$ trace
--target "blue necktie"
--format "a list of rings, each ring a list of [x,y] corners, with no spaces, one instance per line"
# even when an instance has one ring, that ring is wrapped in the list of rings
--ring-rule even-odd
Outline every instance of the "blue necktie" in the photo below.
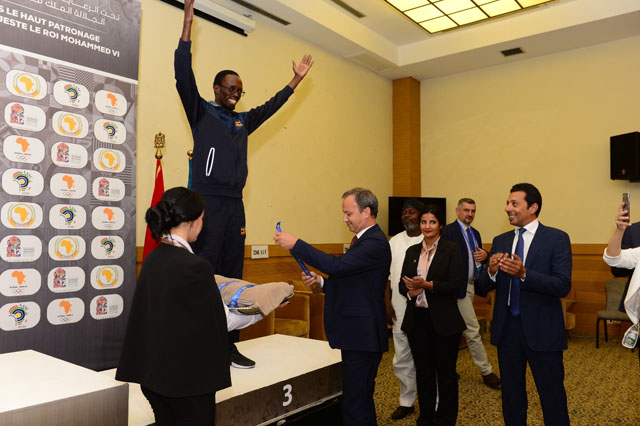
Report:
[[[510,302],[510,310],[514,317],[519,316],[520,312],[520,285],[521,281],[519,277],[514,277],[511,279]],[[524,244],[523,235],[526,230],[525,228],[520,228],[518,238],[516,245],[515,253],[524,263]]]
[[[468,227],[466,230],[468,241],[469,247],[471,251],[471,255],[473,259],[473,252],[475,251],[475,247],[473,243],[474,239],[472,234],[471,227]],[[473,273],[474,278],[478,278],[478,269],[476,265],[475,259],[472,260],[474,271],[474,275]]]

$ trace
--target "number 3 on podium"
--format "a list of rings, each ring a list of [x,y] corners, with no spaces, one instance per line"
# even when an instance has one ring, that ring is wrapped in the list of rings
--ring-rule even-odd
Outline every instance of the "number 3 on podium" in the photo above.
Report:
[[[283,407],[285,407],[289,405],[292,401],[292,396],[291,392],[292,390],[292,386],[289,384],[288,384],[283,387],[284,392],[285,400],[283,403]]]

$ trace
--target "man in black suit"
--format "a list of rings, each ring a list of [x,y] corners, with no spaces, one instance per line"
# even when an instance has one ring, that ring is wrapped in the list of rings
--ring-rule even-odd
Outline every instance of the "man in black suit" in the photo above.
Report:
[[[569,236],[563,231],[542,225],[537,219],[542,207],[542,198],[536,187],[526,182],[512,186],[505,210],[511,223],[517,229],[502,234],[494,238],[488,268],[482,271],[476,286],[477,292],[482,295],[495,288],[496,295],[491,333],[491,343],[497,346],[502,385],[502,407],[505,424],[526,426],[527,413],[526,368],[529,363],[541,403],[545,425],[570,425],[564,382],[563,350],[567,349],[567,343],[562,308],[560,298],[567,295],[571,287],[571,248]]]
[[[345,426],[358,425],[369,426],[377,424],[373,396],[377,369],[383,353],[388,350],[388,337],[384,299],[385,289],[391,261],[390,247],[385,235],[376,223],[378,201],[374,194],[367,189],[355,188],[343,193],[342,200],[343,220],[351,232],[355,234],[351,247],[344,255],[336,256],[321,252],[305,242],[285,232],[277,232],[274,239],[280,246],[291,251],[293,255],[327,274],[329,278],[325,279],[312,272],[312,277],[301,274],[306,285],[321,286],[325,296],[324,326],[330,346],[342,350],[343,388],[342,402],[343,422]]]
[[[467,285],[461,286],[457,295],[458,308],[466,324],[464,335],[467,342],[472,359],[480,371],[484,384],[494,389],[500,389],[501,383],[499,377],[492,371],[492,367],[488,360],[486,352],[480,334],[480,327],[474,310],[473,303],[475,292],[475,282],[488,256],[487,252],[482,247],[482,240],[479,232],[471,226],[476,214],[476,202],[470,198],[463,198],[458,201],[456,209],[457,220],[445,226],[442,231],[442,237],[457,244],[462,255],[465,278],[467,279]]]

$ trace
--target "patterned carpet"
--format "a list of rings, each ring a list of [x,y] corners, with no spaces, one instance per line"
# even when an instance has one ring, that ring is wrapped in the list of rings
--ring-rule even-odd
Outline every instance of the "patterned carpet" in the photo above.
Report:
[[[637,350],[633,353],[622,347],[619,338],[612,338],[607,343],[601,338],[599,349],[595,349],[595,338],[587,336],[574,336],[569,339],[569,349],[564,352],[565,382],[568,398],[568,406],[572,425],[599,426],[613,425],[640,426],[640,370]],[[468,349],[462,349],[459,354],[457,370],[460,376],[458,425],[466,426],[487,425],[503,425],[500,391],[490,389],[482,383],[479,371],[472,361]],[[389,418],[398,405],[398,382],[392,371],[393,345],[390,339],[390,351],[385,354],[380,365],[376,382],[375,400],[379,426],[389,425],[398,426],[415,425],[418,409],[416,401],[416,412],[402,420],[394,421]],[[544,425],[539,400],[531,374],[528,369],[527,386],[529,399],[528,426]],[[495,373],[499,375],[496,348],[489,344],[486,333],[483,337],[490,362]]]

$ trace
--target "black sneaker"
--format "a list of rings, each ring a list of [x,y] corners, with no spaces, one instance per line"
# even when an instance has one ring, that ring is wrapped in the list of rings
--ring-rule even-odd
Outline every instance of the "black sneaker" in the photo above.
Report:
[[[255,361],[251,360],[240,353],[234,343],[230,355],[231,362],[231,366],[235,368],[246,369],[255,368]]]

